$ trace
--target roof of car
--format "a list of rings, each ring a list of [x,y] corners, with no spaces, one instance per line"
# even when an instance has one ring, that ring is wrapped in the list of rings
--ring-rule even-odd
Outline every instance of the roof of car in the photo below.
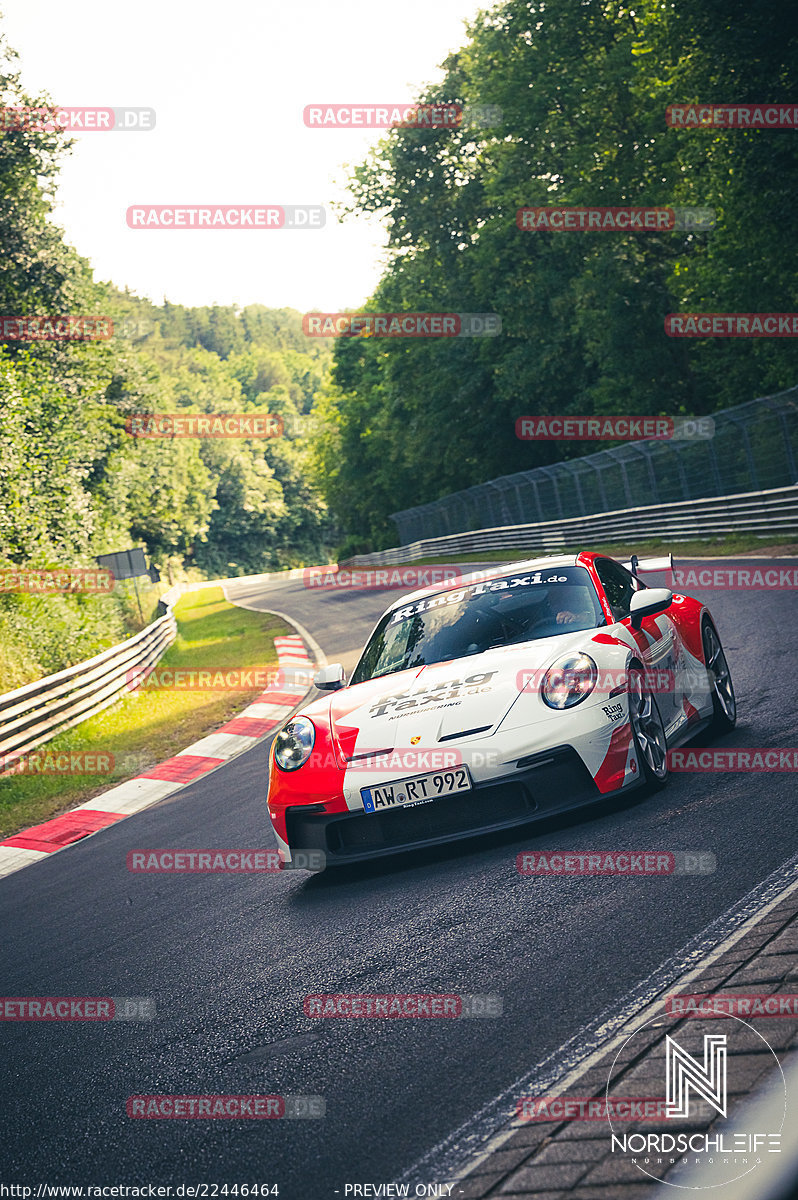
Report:
[[[432,584],[403,595],[395,600],[384,612],[390,612],[398,607],[426,596],[460,588],[489,579],[497,579],[521,571],[572,566],[577,564],[578,554],[542,557],[500,564],[487,569],[472,571],[455,579]]]

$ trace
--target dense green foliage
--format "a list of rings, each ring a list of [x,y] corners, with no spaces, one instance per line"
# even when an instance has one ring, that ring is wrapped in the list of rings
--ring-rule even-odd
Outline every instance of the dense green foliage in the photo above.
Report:
[[[515,418],[524,414],[700,414],[792,386],[798,379],[798,344],[785,338],[670,340],[663,331],[667,312],[795,312],[798,229],[787,215],[798,186],[798,142],[794,131],[666,127],[666,106],[679,103],[790,102],[798,92],[798,20],[788,0],[646,0],[632,7],[582,0],[504,0],[472,23],[469,42],[444,63],[445,79],[420,100],[498,106],[502,117],[492,128],[394,129],[352,177],[352,213],[382,214],[389,229],[389,262],[367,310],[496,312],[504,324],[500,337],[455,339],[345,338],[336,345],[333,382],[317,403],[325,428],[316,452],[317,478],[347,533],[349,550],[396,543],[390,513],[494,477],[596,449],[595,445],[521,442],[514,435]],[[717,228],[707,233],[529,233],[515,227],[518,207],[553,204],[684,205],[715,208]]]
[[[789,216],[798,178],[795,130],[668,129],[664,113],[670,103],[789,102],[797,93],[798,23],[787,0],[643,0],[632,9],[593,0],[504,0],[473,21],[467,43],[445,61],[443,80],[418,99],[496,108],[493,124],[392,131],[353,174],[351,214],[381,214],[389,232],[388,266],[366,307],[372,311],[495,312],[503,319],[501,336],[452,339],[346,338],[336,344],[331,378],[329,342],[303,336],[299,313],[283,309],[158,306],[98,281],[52,221],[54,181],[69,142],[64,134],[13,129],[0,133],[0,312],[4,314],[106,313],[123,325],[108,343],[0,343],[0,566],[89,565],[96,554],[140,544],[163,573],[237,574],[323,560],[334,535],[331,511],[350,551],[395,543],[390,513],[500,475],[595,449],[588,444],[519,442],[514,420],[522,414],[699,414],[788,387],[798,380],[798,344],[788,338],[669,340],[662,325],[668,311],[795,311],[798,229]],[[42,599],[0,593],[0,688],[87,655],[129,630],[135,614],[128,596]],[[545,204],[690,205],[717,210],[717,227],[709,233],[562,234],[519,231],[517,208]],[[281,414],[288,435],[274,439],[131,438],[124,419],[145,412]],[[0,42],[0,103],[20,107],[48,102],[23,93],[12,52]]]
[[[308,479],[308,435],[301,424],[328,369],[329,344],[303,336],[300,313],[261,307],[188,309],[171,303],[160,307],[97,281],[51,219],[59,158],[71,145],[64,135],[19,127],[0,133],[0,313],[5,316],[109,315],[115,320],[115,336],[108,341],[0,343],[0,567],[90,566],[97,554],[141,544],[164,575],[189,571],[201,576],[233,575],[325,560],[331,531],[325,504]],[[0,591],[0,691],[87,656],[119,639],[139,618],[125,590],[111,597],[73,595],[45,598]],[[286,436],[272,439],[144,439],[131,436],[124,424],[128,415],[146,413],[279,413],[285,420]],[[47,98],[27,96],[20,83],[13,52],[0,41],[0,104],[20,108],[47,103]]]
[[[111,384],[113,415],[125,444],[123,456],[102,471],[102,503],[110,512],[129,512],[128,524],[134,541],[146,544],[158,563],[174,555],[208,575],[247,573],[318,561],[331,532],[324,504],[308,480],[306,419],[329,365],[329,345],[303,335],[300,314],[292,310],[271,310],[254,304],[241,310],[221,307],[190,309],[168,303],[161,309],[135,297],[116,297],[128,319],[121,325],[141,334],[129,356],[137,371],[133,380],[125,366]],[[178,413],[272,413],[282,417],[285,434],[277,438],[130,439],[121,425],[125,417],[139,412]]]

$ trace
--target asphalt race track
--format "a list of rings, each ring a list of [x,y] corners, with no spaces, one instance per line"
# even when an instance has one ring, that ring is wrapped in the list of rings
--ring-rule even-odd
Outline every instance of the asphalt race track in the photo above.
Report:
[[[0,1176],[14,1183],[277,1183],[285,1200],[332,1197],[348,1183],[389,1182],[678,950],[795,852],[798,830],[795,778],[788,774],[673,775],[666,791],[552,823],[321,875],[132,875],[125,869],[128,850],[143,848],[254,848],[273,845],[265,811],[266,741],[166,801],[0,881],[0,927],[4,930],[0,990],[4,996],[153,996],[157,1017],[142,1023],[3,1022],[0,1067],[4,1096]],[[730,662],[740,707],[739,727],[719,746],[798,747],[798,698],[792,665],[798,658],[794,591],[706,592]],[[375,591],[305,589],[301,580],[260,587],[235,584],[231,599],[290,615],[309,630],[329,659],[350,666],[388,599]],[[714,875],[642,878],[523,878],[515,871],[515,854],[529,848],[711,850],[719,864]],[[504,997],[502,1018],[457,1020],[312,1020],[302,1010],[308,992],[497,993]],[[128,1096],[154,1093],[324,1096],[328,1114],[322,1120],[238,1121],[132,1120],[125,1113]]]

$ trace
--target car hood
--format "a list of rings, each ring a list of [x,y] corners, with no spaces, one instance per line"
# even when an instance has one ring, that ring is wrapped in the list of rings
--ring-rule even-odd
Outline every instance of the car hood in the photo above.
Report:
[[[329,710],[332,736],[338,753],[345,762],[382,751],[457,741],[458,736],[487,737],[497,728],[525,686],[538,688],[547,667],[563,654],[588,647],[595,630],[587,630],[491,650],[471,656],[388,675],[339,691],[331,697]]]

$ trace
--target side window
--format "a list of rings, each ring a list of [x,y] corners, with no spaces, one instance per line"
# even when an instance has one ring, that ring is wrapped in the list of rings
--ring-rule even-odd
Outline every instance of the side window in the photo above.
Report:
[[[631,598],[635,591],[639,590],[639,585],[628,571],[619,564],[607,559],[598,559],[595,563],[597,573],[603,586],[615,620],[619,621],[629,615]]]

